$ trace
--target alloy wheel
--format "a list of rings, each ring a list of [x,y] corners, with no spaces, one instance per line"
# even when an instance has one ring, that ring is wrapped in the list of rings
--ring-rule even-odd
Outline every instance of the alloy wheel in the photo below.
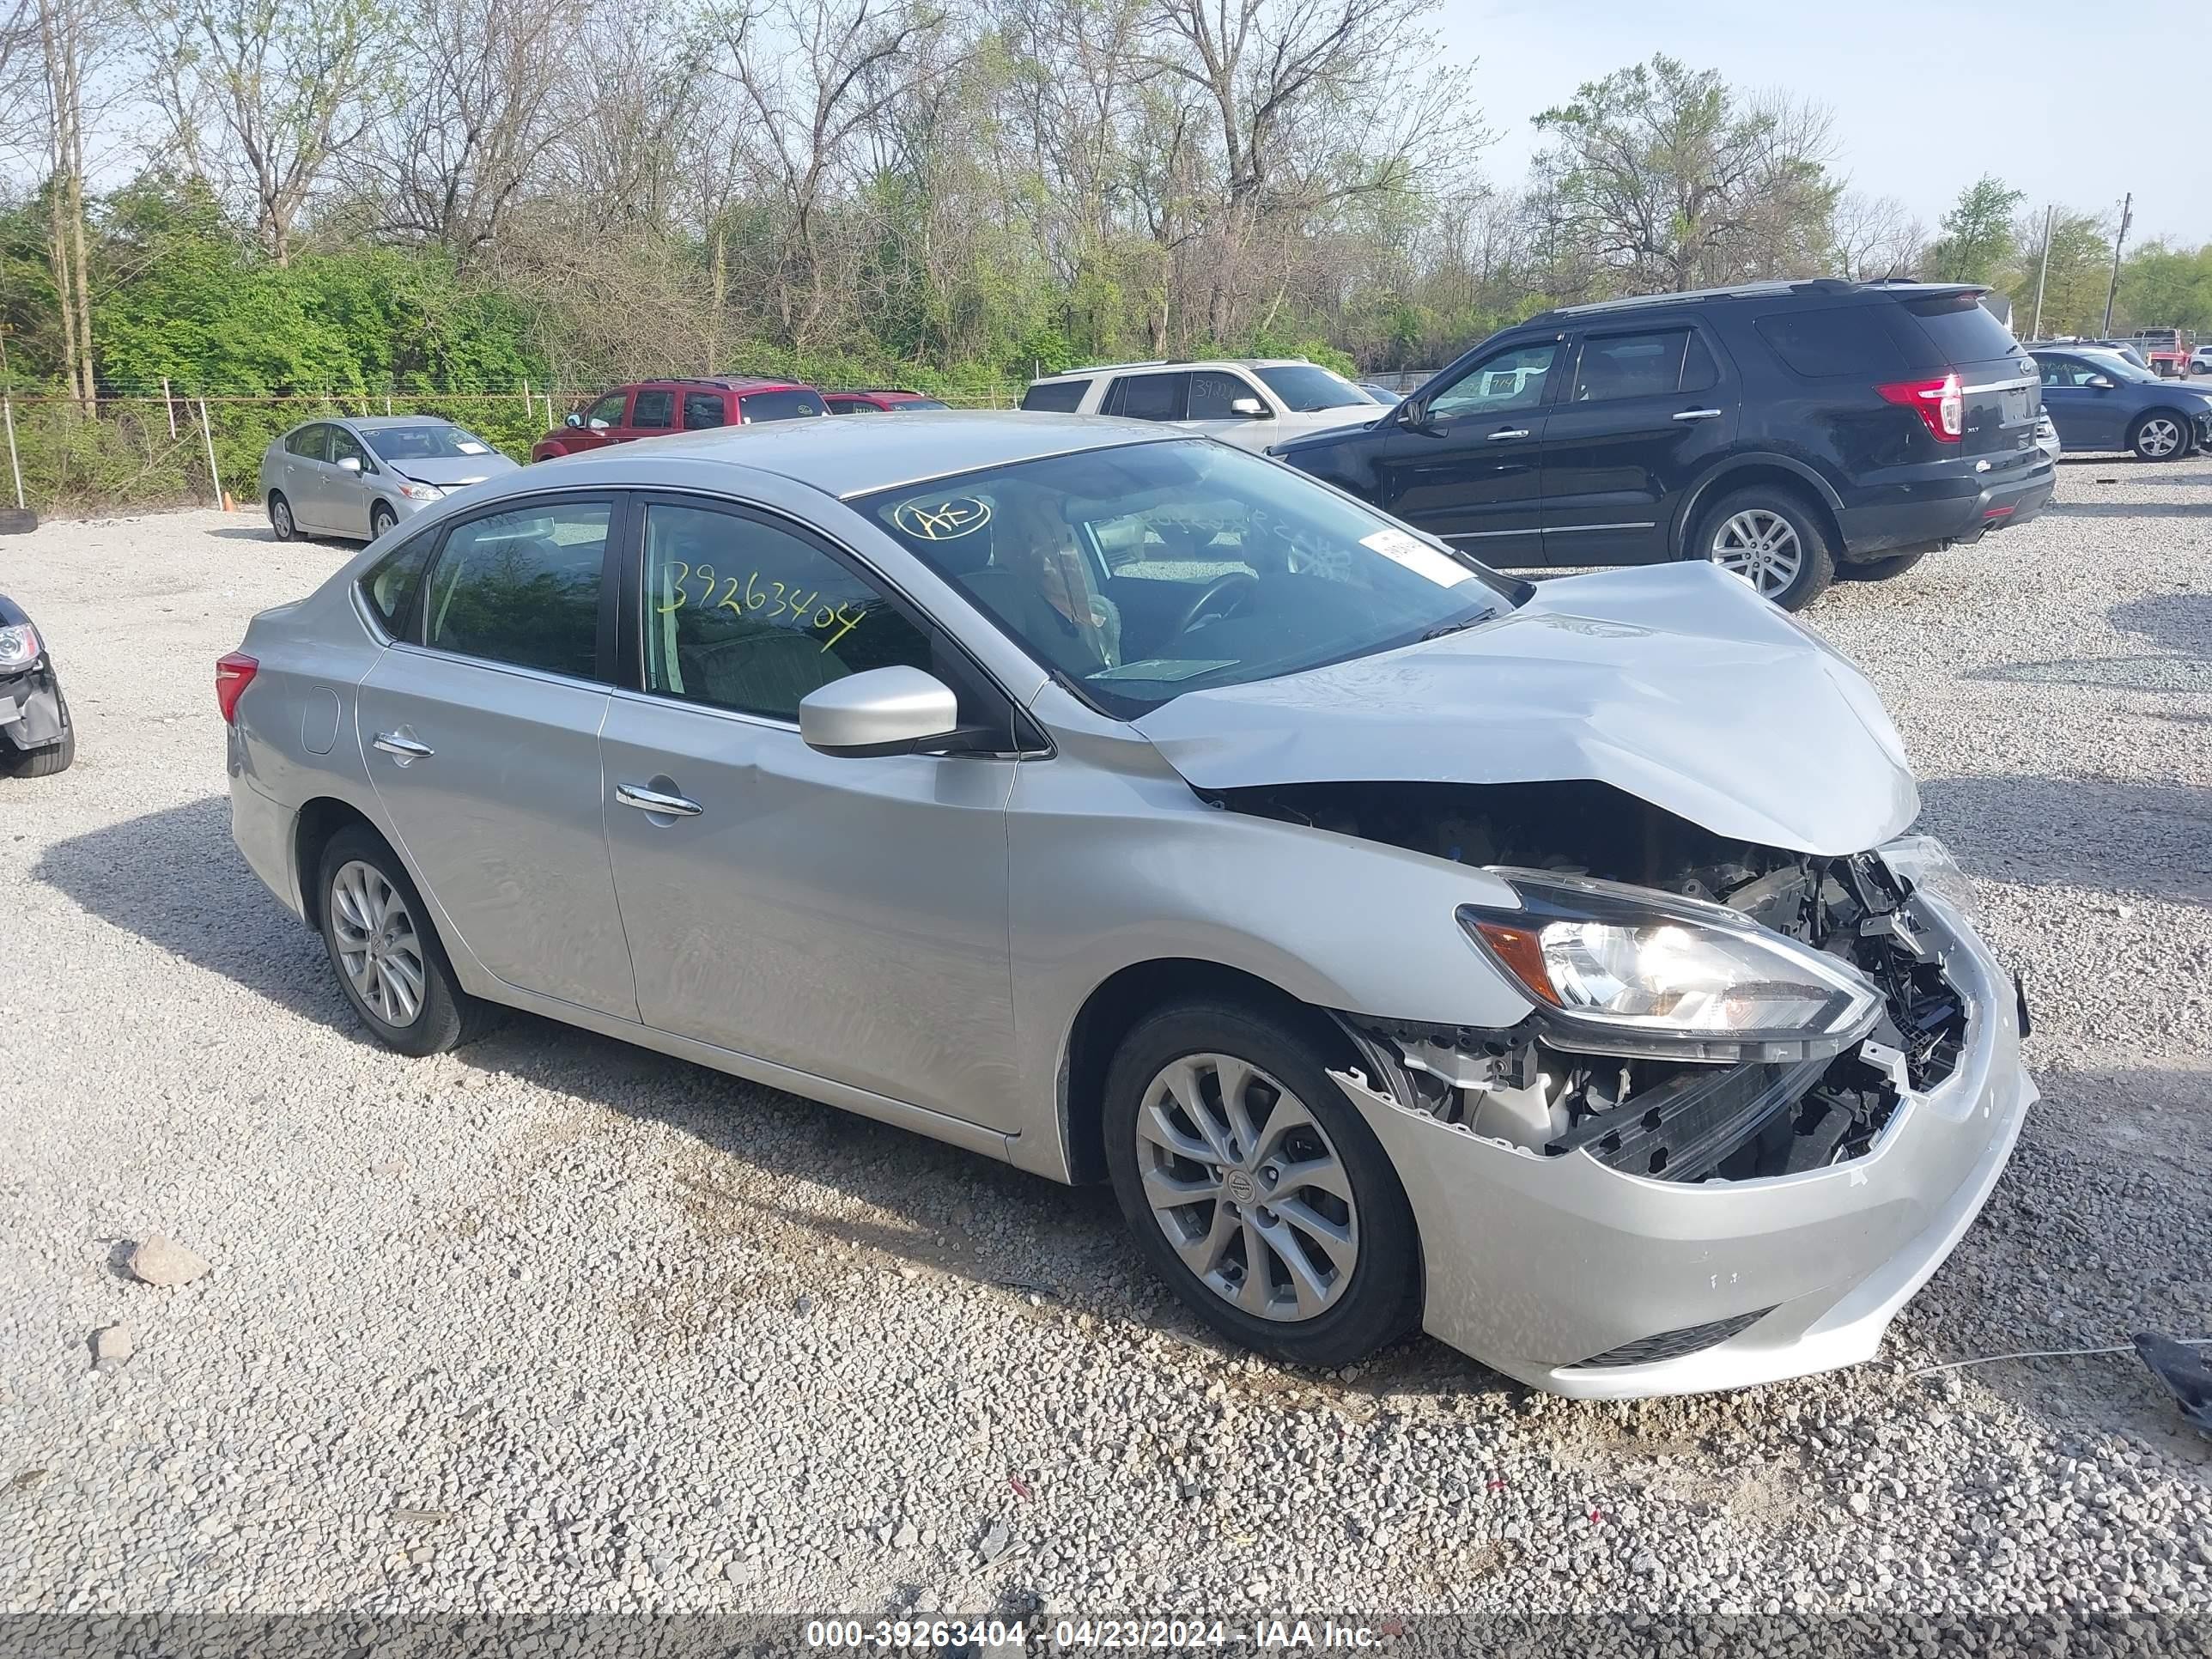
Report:
[[[280,498],[271,505],[272,525],[278,540],[289,539],[293,530],[293,521],[288,504]]]
[[[421,1013],[425,986],[423,949],[404,897],[382,872],[368,863],[352,860],[341,866],[333,878],[330,897],[331,924],[341,968],[363,1005],[390,1026],[410,1026]]]
[[[2179,422],[2169,417],[2160,416],[2147,419],[2139,429],[2136,445],[2140,453],[2150,459],[2164,459],[2172,454],[2182,444],[2182,433]]]
[[[1309,1321],[1334,1307],[1348,1286],[1358,1257],[1361,1229],[1349,1175],[1334,1146],[1309,1109],[1274,1078],[1243,1060],[1221,1054],[1198,1054],[1176,1060],[1161,1069],[1146,1090],[1136,1121],[1139,1176],[1154,1218],[1190,1273],[1220,1297],[1247,1314],[1274,1322]]]
[[[1738,512],[1723,522],[1713,537],[1709,553],[1711,561],[1750,584],[1763,597],[1775,600],[1796,580],[1803,569],[1805,553],[1796,531],[1784,517],[1768,509],[1754,507]]]

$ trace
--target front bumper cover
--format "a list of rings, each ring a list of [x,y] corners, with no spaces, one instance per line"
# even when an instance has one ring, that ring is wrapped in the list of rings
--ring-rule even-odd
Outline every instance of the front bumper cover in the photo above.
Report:
[[[1738,1388],[1847,1365],[1871,1358],[1891,1320],[1948,1255],[1994,1188],[2037,1092],[2021,1062],[2017,988],[1955,910],[1924,890],[1913,900],[1919,919],[1968,1007],[1967,1040],[1953,1073],[1926,1092],[1905,1092],[1875,1145],[1863,1157],[1813,1172],[1758,1180],[1677,1184],[1616,1171],[1583,1152],[1547,1158],[1454,1127],[1339,1073],[1338,1079],[1382,1143],[1404,1186],[1420,1233],[1426,1279],[1424,1326],[1431,1334],[1517,1380],[1571,1398],[1619,1399]],[[1622,1364],[1619,1352],[1701,1328],[1720,1330],[1721,1339],[1679,1356]]]
[[[23,751],[58,743],[63,735],[63,717],[58,684],[49,659],[42,654],[30,667],[0,678],[0,743]]]

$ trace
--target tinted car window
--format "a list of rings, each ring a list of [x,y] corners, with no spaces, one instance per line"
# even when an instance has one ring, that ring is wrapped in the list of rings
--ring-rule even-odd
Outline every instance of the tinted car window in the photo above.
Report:
[[[1878,380],[1896,375],[1906,369],[1903,356],[1874,306],[1861,305],[1820,309],[1791,309],[1758,319],[1754,328],[1789,369],[1806,378],[1873,377]]]
[[[1248,398],[1261,402],[1255,391],[1238,376],[1216,371],[1194,371],[1189,377],[1186,419],[1247,419],[1231,406],[1237,399]]]
[[[1175,373],[1123,376],[1117,380],[1110,392],[1105,412],[1126,417],[1153,421],[1174,421],[1184,418],[1188,374]]]
[[[327,459],[327,434],[330,428],[319,423],[302,428],[290,434],[286,441],[287,450],[292,454],[305,459],[321,460]]]
[[[1429,413],[1435,418],[1474,416],[1539,407],[1543,401],[1547,377],[1559,353],[1558,343],[1547,341],[1514,348],[1483,359],[1456,380],[1428,399]]]
[[[721,392],[686,392],[683,401],[683,425],[687,429],[702,429],[720,427],[726,423],[725,400]]]
[[[616,392],[605,395],[591,407],[586,417],[586,425],[595,427],[616,427],[622,423],[628,398],[627,392]]]
[[[1580,403],[1674,393],[1680,386],[1683,360],[1691,335],[1689,330],[1679,328],[1633,334],[1595,337],[1585,341],[1580,352],[1572,398]]]
[[[1915,318],[1948,362],[1966,363],[2014,356],[2019,347],[2010,330],[1971,295],[1908,300],[1904,308]]]
[[[876,404],[865,399],[843,399],[831,402],[830,406],[833,413],[869,415],[884,412]]]
[[[596,678],[596,646],[604,556],[611,514],[608,501],[568,500],[510,509],[458,525],[449,532],[429,581],[422,642],[440,650],[582,678]]]
[[[654,504],[647,509],[646,526],[646,673],[648,690],[743,713],[796,721],[801,698],[846,674],[890,665],[933,666],[929,638],[880,592],[811,543],[775,526],[736,514],[688,506]]]
[[[415,538],[374,566],[360,580],[362,595],[387,632],[395,637],[406,637],[413,598],[438,537],[434,531]]]
[[[1690,333],[1686,344],[1680,389],[1685,392],[1701,391],[1717,386],[1720,378],[1717,363],[1702,336],[1693,330]]]
[[[324,428],[328,435],[328,459],[334,464],[348,459],[362,463],[367,471],[368,458],[360,441],[348,430],[332,426]]]
[[[742,423],[813,416],[827,416],[828,410],[818,394],[810,390],[798,389],[745,394],[739,399],[739,419]]]
[[[1078,409],[1091,384],[1088,380],[1073,380],[1031,385],[1025,392],[1020,404],[1022,410],[1050,412],[1073,412]]]
[[[672,428],[674,418],[675,392],[665,389],[650,389],[636,392],[633,404],[631,424],[635,428],[657,429]]]
[[[944,402],[934,398],[916,398],[900,401],[893,404],[890,412],[905,412],[948,410],[951,406]]]
[[[1261,367],[1255,372],[1292,411],[1304,412],[1367,404],[1370,401],[1359,389],[1328,370],[1311,364]]]

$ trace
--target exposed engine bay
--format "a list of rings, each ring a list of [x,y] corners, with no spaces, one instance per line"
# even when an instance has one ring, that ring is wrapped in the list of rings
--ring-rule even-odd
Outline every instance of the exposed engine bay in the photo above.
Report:
[[[1208,793],[1211,803],[1472,865],[1519,866],[1619,882],[1725,906],[1763,927],[1849,963],[1882,992],[1883,1009],[1872,1031],[1844,1052],[1820,1058],[1721,1063],[1571,1051],[1547,1040],[1540,1015],[1509,1030],[1440,1027],[1339,1016],[1387,1091],[1401,1103],[1474,1133],[1552,1158],[1582,1151],[1622,1171],[1674,1182],[1751,1179],[1820,1169],[1863,1155],[1875,1143],[1905,1090],[1925,1091],[1951,1074],[1966,1036],[1967,1010],[1914,921],[1911,886],[1871,852],[1828,859],[1722,838],[1605,783],[1574,781],[1493,786],[1389,783],[1304,785]]]

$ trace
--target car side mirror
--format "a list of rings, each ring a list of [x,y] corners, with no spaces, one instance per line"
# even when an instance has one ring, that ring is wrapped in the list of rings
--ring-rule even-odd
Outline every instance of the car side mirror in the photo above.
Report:
[[[1270,418],[1271,411],[1259,398],[1247,396],[1234,398],[1230,404],[1231,413],[1249,418]]]
[[[356,475],[362,471],[362,462],[356,457],[348,456],[338,460],[336,464],[340,469]]]
[[[804,697],[799,706],[800,736],[810,747],[823,754],[844,757],[871,757],[912,753],[926,745],[961,737],[957,696],[951,689],[921,669],[901,665],[862,672],[832,682]]]
[[[572,428],[581,428],[585,423],[584,417],[580,412],[570,411],[564,416],[564,424]]]
[[[2101,390],[2112,390],[2116,383],[2108,377],[2100,374],[2091,376],[2087,383],[2091,388]]]
[[[1389,417],[1401,427],[1409,431],[1428,433],[1431,428],[1429,407],[1425,401],[1418,398],[1409,397],[1398,404]]]

